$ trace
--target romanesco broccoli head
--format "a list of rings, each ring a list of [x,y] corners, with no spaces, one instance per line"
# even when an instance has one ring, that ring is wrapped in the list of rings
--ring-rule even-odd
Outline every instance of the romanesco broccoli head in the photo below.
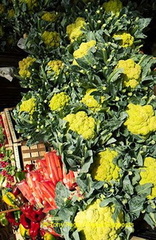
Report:
[[[19,0],[19,2],[22,2],[27,4],[29,10],[30,9],[31,10],[38,5],[38,1],[36,0]]]
[[[133,59],[129,59],[125,60],[120,60],[117,65],[116,68],[119,69],[119,68],[123,69],[123,75],[124,73],[123,82],[126,87],[136,88],[135,87],[139,84],[141,71],[141,67],[140,65],[135,63]]]
[[[103,4],[104,8],[107,13],[111,12],[117,15],[118,15],[120,11],[122,8],[122,2],[119,0],[109,0],[109,1]]]
[[[66,32],[69,37],[70,41],[72,42],[78,39],[83,33],[81,29],[85,26],[86,22],[85,24],[85,19],[81,17],[78,17],[75,21],[74,23],[70,24],[66,27]]]
[[[94,179],[100,181],[107,181],[116,180],[120,178],[120,174],[119,173],[120,169],[113,161],[118,154],[117,152],[112,150],[108,148],[106,150],[99,153],[98,154],[93,163],[91,166],[91,174]]]
[[[61,92],[61,93],[54,94],[54,95],[51,99],[49,105],[50,109],[54,111],[59,111],[63,109],[68,103],[70,99],[70,98],[65,92]]]
[[[95,119],[92,117],[87,115],[87,113],[83,111],[80,111],[75,114],[69,114],[63,119],[66,120],[69,124],[69,129],[78,133],[78,134],[83,136],[83,138],[88,139],[92,139],[95,135],[95,125],[96,127]]]
[[[58,14],[57,12],[44,12],[44,13],[41,18],[43,20],[49,22],[55,22],[56,18],[57,20]]]
[[[41,36],[42,39],[44,43],[47,47],[58,47],[60,43],[60,37],[59,32],[58,34],[55,30],[54,32],[44,31],[42,35]]]
[[[20,106],[19,111],[21,112],[25,111],[23,112],[28,112],[29,114],[33,114],[33,113],[35,109],[36,103],[36,99],[35,98],[31,98],[27,100],[23,100]]]
[[[101,200],[98,199],[88,206],[86,210],[78,212],[75,218],[75,225],[78,231],[80,232],[82,240],[96,240],[94,239],[103,240],[120,240],[119,233],[123,227],[124,226],[123,221],[123,215],[121,214],[122,215],[116,219],[118,220],[114,221],[112,215],[114,211],[114,207],[113,206],[109,206],[101,207],[99,205]]]
[[[119,34],[121,33],[115,34],[114,33],[113,38],[117,40],[119,40],[120,45],[123,47],[129,47],[133,45],[134,41],[134,37],[130,34],[126,32],[122,32],[124,33]]]
[[[152,183],[153,185],[151,193],[148,197],[150,199],[156,198],[156,175],[154,169],[156,169],[156,159],[155,159],[151,157],[146,157],[144,161],[144,165],[143,169],[142,169],[140,174],[141,178],[140,183],[142,185],[148,183]]]
[[[150,105],[146,105],[142,106],[140,105],[136,105],[131,103],[129,104],[128,105],[128,110],[126,111],[128,115],[128,117],[124,124],[128,129],[131,133],[136,134],[142,135],[146,135],[151,132],[156,131],[156,116],[154,116],[154,111],[152,106]]]
[[[94,40],[90,40],[89,42],[85,42],[81,43],[78,49],[74,51],[73,55],[75,59],[81,58],[88,54],[88,51],[93,47],[96,45],[96,41]],[[72,63],[75,64],[75,62]]]
[[[55,74],[55,75],[59,75],[60,72],[63,66],[63,62],[60,60],[53,60],[49,61],[47,65],[49,69],[47,72],[50,73],[53,71]]]
[[[89,108],[94,112],[100,111],[102,107],[102,105],[94,98],[95,97],[90,94],[95,91],[97,90],[95,89],[89,89],[81,100],[81,102],[82,102]],[[104,100],[104,97],[101,97],[101,104]]]
[[[4,4],[0,4],[0,14],[1,14],[5,11],[5,7]]]
[[[29,57],[25,58],[23,60],[19,61],[19,75],[24,78],[27,78],[31,76],[31,72],[30,72],[29,68],[33,63],[34,61],[35,63],[36,59],[32,57]]]

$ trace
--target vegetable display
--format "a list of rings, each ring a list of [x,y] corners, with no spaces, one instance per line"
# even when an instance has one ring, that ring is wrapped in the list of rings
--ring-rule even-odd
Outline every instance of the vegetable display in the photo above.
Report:
[[[43,159],[37,159],[34,166],[28,166],[23,179],[16,184],[21,194],[25,199],[25,203],[20,207],[21,211],[19,225],[23,236],[33,240],[53,238],[68,240],[90,240],[94,239],[101,240],[130,240],[135,230],[135,221],[144,220],[150,227],[155,228],[156,216],[155,176],[153,171],[155,167],[156,155],[155,147],[156,139],[156,104],[154,90],[156,82],[156,76],[155,72],[156,60],[153,56],[146,54],[143,47],[146,36],[146,31],[151,20],[142,16],[132,3],[118,0],[78,1],[41,1],[40,7],[37,1],[14,1],[15,17],[16,24],[13,28],[21,35],[22,49],[29,55],[20,61],[14,76],[18,78],[22,87],[28,89],[12,112],[18,133],[26,140],[28,145],[35,144],[41,142],[45,143],[49,150]],[[48,232],[41,235],[42,230]]]

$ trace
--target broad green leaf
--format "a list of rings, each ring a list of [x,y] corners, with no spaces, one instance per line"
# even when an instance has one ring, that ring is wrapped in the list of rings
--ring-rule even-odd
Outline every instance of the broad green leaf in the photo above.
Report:
[[[143,195],[144,197],[148,196],[151,192],[151,191],[153,184],[149,183],[145,183],[147,184],[139,185],[136,187],[136,192],[137,190],[138,195]]]

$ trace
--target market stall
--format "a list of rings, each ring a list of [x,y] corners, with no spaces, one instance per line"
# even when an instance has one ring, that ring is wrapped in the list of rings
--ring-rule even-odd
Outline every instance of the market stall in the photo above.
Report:
[[[152,19],[152,15],[156,8],[154,2],[152,6],[151,19],[147,12],[148,1],[143,1],[140,5],[135,2],[115,0],[103,1],[52,1],[48,0],[32,1],[20,0],[2,1],[0,8],[0,15],[2,26],[0,26],[1,50],[5,53],[6,49],[18,48],[22,56],[13,67],[13,78],[17,80],[20,85],[20,98],[14,106],[4,108],[0,115],[0,173],[1,201],[7,205],[7,209],[1,209],[0,216],[0,224],[4,227],[11,224],[13,237],[34,240],[105,240],[123,240],[156,239],[155,225],[156,221],[156,182],[154,170],[156,166],[156,153],[155,149],[156,137],[156,96],[155,92],[156,78],[156,59],[154,55],[154,43],[150,49],[146,41]]]

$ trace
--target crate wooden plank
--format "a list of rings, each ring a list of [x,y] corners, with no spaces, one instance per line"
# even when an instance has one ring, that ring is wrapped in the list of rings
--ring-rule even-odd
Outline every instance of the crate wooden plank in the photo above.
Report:
[[[5,133],[6,133],[7,143],[5,144],[9,145],[12,145],[12,139],[10,130],[7,119],[5,113],[6,112],[1,112],[1,116],[3,121]]]
[[[21,141],[22,139],[22,138],[18,136],[15,130],[11,116],[10,111],[13,109],[11,108],[5,108],[4,110],[6,117],[9,127],[10,130],[13,143],[16,143]]]
[[[137,237],[134,236],[130,239],[133,240],[146,240],[148,239]]]
[[[27,165],[25,164],[35,163],[36,160],[39,159],[43,158],[46,151],[46,148],[44,144],[42,143],[36,144],[31,146],[27,146],[26,144],[27,143],[23,141],[21,144],[21,150],[22,156],[23,166]]]
[[[5,146],[7,150],[8,149],[12,151],[12,155],[11,158],[12,158],[16,161],[11,163],[15,166],[16,166],[17,170],[21,170],[22,169],[21,156],[20,150],[21,146],[21,144],[19,143],[13,143],[13,144],[9,146]]]
[[[13,166],[16,166],[17,170],[19,170],[23,169],[23,162],[21,148],[21,143],[14,143],[11,145],[5,145],[6,149],[11,150],[12,152],[11,158],[15,160],[14,165],[13,163],[12,161]],[[30,162],[30,159],[29,160]]]
[[[21,146],[21,144],[19,143],[14,143],[13,146],[14,154],[15,156],[16,166],[18,170],[22,169],[21,156],[20,152]]]
[[[16,240],[23,240],[23,238],[19,232],[19,230],[14,232],[16,233],[15,234]]]

